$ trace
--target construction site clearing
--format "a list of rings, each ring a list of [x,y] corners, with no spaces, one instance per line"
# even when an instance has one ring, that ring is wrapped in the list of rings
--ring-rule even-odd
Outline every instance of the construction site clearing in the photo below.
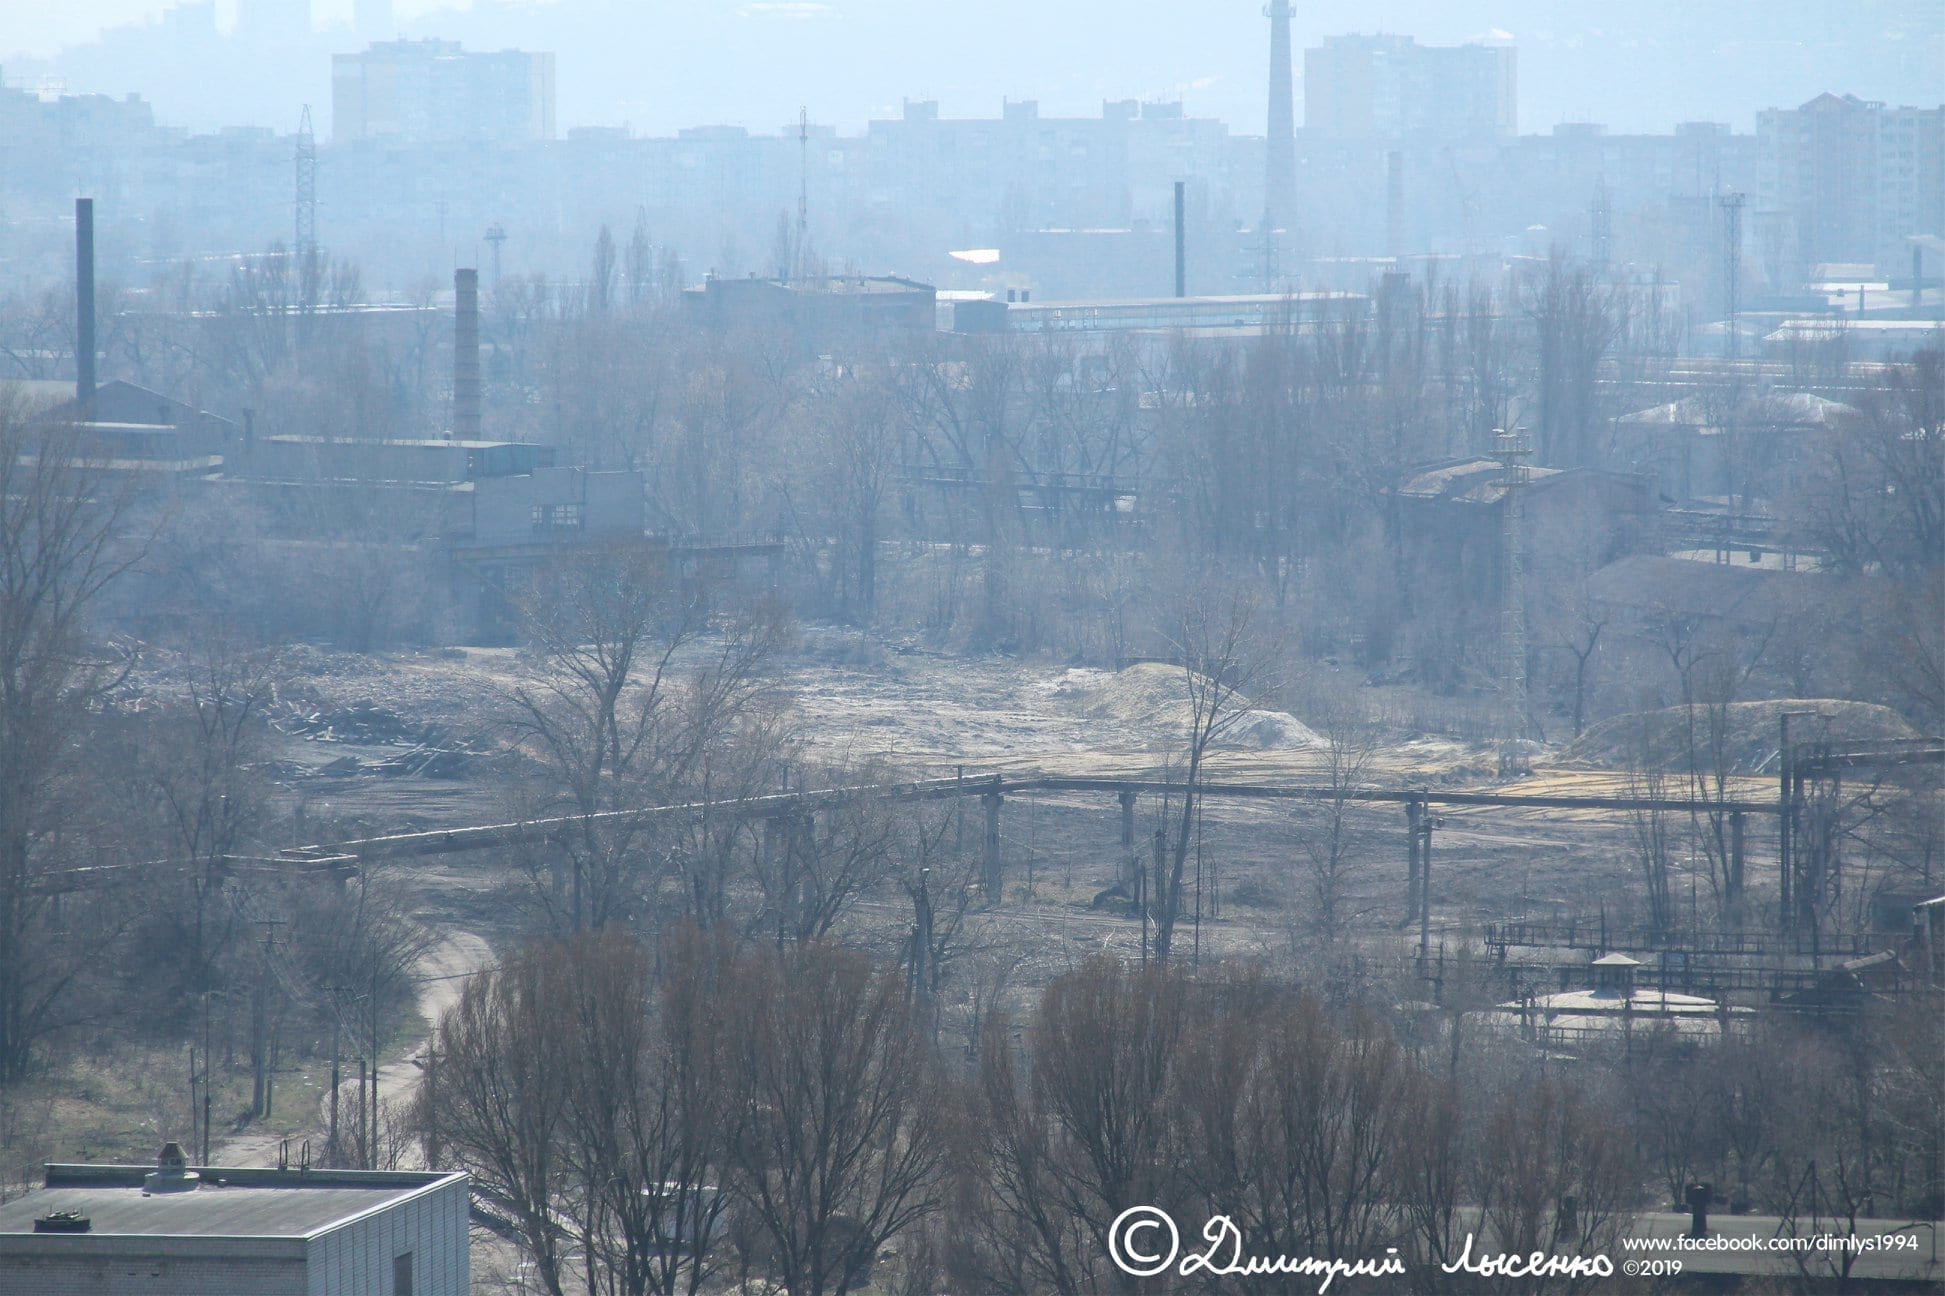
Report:
[[[1208,752],[1194,843],[1195,956],[1292,956],[1317,939],[1306,860],[1323,804],[1342,808],[1341,928],[1364,948],[1409,964],[1437,996],[1450,976],[1489,973],[1507,1013],[1544,996],[1591,991],[1589,963],[1607,953],[1633,958],[1640,987],[1742,1007],[1849,1003],[1908,985],[1938,953],[1921,949],[1912,910],[1945,883],[1854,868],[1836,910],[1807,925],[1801,905],[1783,912],[1777,741],[1764,742],[1782,712],[1829,716],[1815,751],[1895,750],[1912,758],[1849,788],[1869,820],[1939,814],[1938,754],[1886,708],[1800,700],[1736,704],[1717,725],[1718,768],[1629,769],[1627,735],[1668,731],[1683,722],[1671,712],[1609,721],[1570,743],[1540,747],[1517,778],[1500,776],[1501,746],[1413,732],[1384,691],[1340,679],[1322,684],[1362,696],[1364,722],[1325,736],[1299,716],[1245,705]],[[842,630],[806,627],[768,675],[795,756],[830,786],[933,783],[926,796],[955,805],[962,849],[982,853],[983,920],[1015,933],[1065,931],[1069,942],[1040,948],[1021,965],[1036,981],[1055,974],[1080,951],[1113,950],[1138,957],[1146,940],[1126,888],[1156,829],[1174,830],[1186,751],[1189,693],[1181,667],[1148,661],[1112,671],[949,654]],[[499,873],[480,852],[504,841],[523,756],[507,722],[534,665],[511,648],[366,655],[301,648],[287,654],[268,772],[291,819],[290,858],[404,859],[420,887],[458,899],[470,925],[490,928]],[[1675,911],[1654,925],[1641,905],[1641,834],[1651,823],[1676,843],[1663,860]],[[1714,890],[1729,886],[1747,930],[1716,929]],[[132,689],[164,687],[173,663],[148,662]],[[1726,839],[1733,818],[1735,858],[1711,858],[1708,838]],[[891,919],[899,905],[867,896],[857,912]],[[790,800],[768,796],[752,815],[782,814]]]

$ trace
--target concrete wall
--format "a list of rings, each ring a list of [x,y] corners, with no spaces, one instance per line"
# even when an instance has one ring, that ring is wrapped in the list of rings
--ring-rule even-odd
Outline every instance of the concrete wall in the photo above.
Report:
[[[393,1279],[395,1258],[409,1253],[413,1258],[413,1296],[467,1296],[470,1281],[469,1188],[463,1180],[419,1196],[407,1202],[348,1223],[310,1241],[307,1296],[396,1296]]]
[[[480,545],[547,543],[600,534],[640,535],[644,521],[644,487],[642,475],[634,471],[592,472],[579,468],[542,468],[526,476],[486,479],[475,483],[473,541]],[[572,514],[560,511],[569,506],[578,509],[578,523],[571,522]],[[541,508],[547,521],[535,521],[534,509]]]
[[[307,1287],[304,1264],[294,1259],[220,1258],[169,1258],[157,1255],[113,1257],[96,1249],[87,1254],[30,1256],[10,1255],[0,1258],[0,1296],[52,1296],[56,1293],[89,1293],[98,1296],[306,1296],[326,1289]],[[463,1293],[464,1286],[437,1289]]]

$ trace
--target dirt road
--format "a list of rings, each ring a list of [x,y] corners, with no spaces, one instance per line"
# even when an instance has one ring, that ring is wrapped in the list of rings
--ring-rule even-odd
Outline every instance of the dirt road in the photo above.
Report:
[[[435,1024],[446,1009],[456,1003],[467,977],[493,964],[494,954],[485,939],[471,932],[458,930],[449,931],[420,958],[414,972],[419,985],[417,1006],[428,1024]],[[212,1154],[213,1164],[239,1166],[275,1166],[281,1146],[287,1139],[295,1146],[308,1137],[314,1148],[323,1146],[328,1125],[328,1095],[311,1115],[311,1127],[288,1136],[251,1130],[220,1141]],[[421,1083],[422,1071],[413,1059],[423,1054],[423,1039],[379,1070],[378,1087],[382,1103],[408,1103]],[[410,1148],[400,1166],[409,1169],[416,1164],[417,1148]]]

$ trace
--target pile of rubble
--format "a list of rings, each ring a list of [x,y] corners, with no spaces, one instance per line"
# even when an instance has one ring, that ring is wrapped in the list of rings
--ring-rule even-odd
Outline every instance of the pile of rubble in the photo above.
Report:
[[[342,743],[370,747],[404,747],[401,753],[375,761],[348,754],[314,769],[315,776],[348,777],[371,774],[383,777],[414,776],[443,779],[459,779],[470,775],[473,761],[488,749],[478,740],[455,739],[438,725],[415,725],[392,710],[367,702],[326,709],[306,709],[286,703],[283,714],[271,722],[280,732],[309,741]]]

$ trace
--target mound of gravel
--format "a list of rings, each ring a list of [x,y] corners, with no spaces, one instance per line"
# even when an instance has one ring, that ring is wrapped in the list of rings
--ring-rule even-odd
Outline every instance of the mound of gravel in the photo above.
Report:
[[[1780,718],[1783,713],[1815,712],[1815,716],[1797,716],[1792,719],[1792,737],[1805,742],[1826,741],[1838,744],[1859,744],[1921,737],[1896,711],[1877,705],[1828,699],[1775,699],[1729,704],[1720,715],[1721,742],[1730,774],[1756,775],[1773,772],[1780,739]],[[1715,721],[1708,708],[1699,705],[1692,710],[1680,707],[1617,716],[1589,729],[1562,754],[1563,760],[1610,768],[1632,768],[1642,764],[1644,753],[1653,753],[1671,769],[1712,768]]]
[[[1056,696],[1080,715],[1138,733],[1150,733],[1171,742],[1184,740],[1192,723],[1193,711],[1187,678],[1182,667],[1160,663],[1137,663],[1117,672],[1070,670],[1056,688]],[[1324,745],[1321,739],[1292,715],[1277,711],[1250,709],[1228,727],[1217,743],[1219,747],[1264,750],[1308,749]]]

